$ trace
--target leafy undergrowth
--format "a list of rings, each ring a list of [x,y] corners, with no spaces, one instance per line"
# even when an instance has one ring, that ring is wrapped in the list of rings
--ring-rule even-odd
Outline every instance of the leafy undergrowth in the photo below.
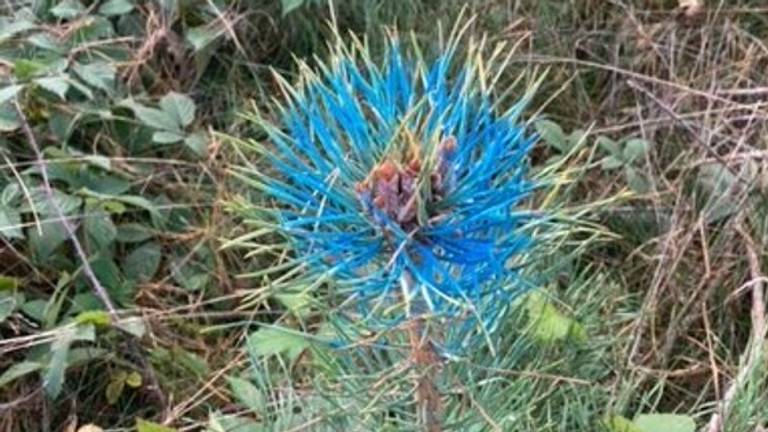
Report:
[[[228,170],[243,154],[220,137],[258,134],[241,114],[256,105],[268,113],[279,90],[270,68],[292,78],[293,57],[324,56],[330,16],[326,3],[306,0],[194,2],[111,0],[62,2],[5,2],[0,12],[0,429],[18,431],[138,428],[143,431],[176,430],[414,430],[408,407],[412,382],[397,362],[370,346],[369,364],[347,361],[325,343],[330,333],[352,331],[354,326],[305,286],[289,287],[260,273],[280,262],[249,256],[240,198],[254,193],[231,181]],[[529,205],[558,205],[575,214],[584,225],[553,245],[544,258],[550,282],[519,305],[521,311],[505,321],[497,354],[481,350],[445,363],[450,376],[466,377],[460,382],[443,382],[446,428],[465,431],[758,431],[767,428],[763,290],[767,271],[768,95],[768,11],[760,0],[721,3],[698,1],[417,1],[350,0],[335,2],[338,27],[369,37],[372,56],[379,54],[382,26],[396,24],[402,33],[411,30],[424,47],[438,39],[437,20],[450,27],[465,5],[476,18],[468,31],[514,52],[498,86],[500,91],[519,78],[548,73],[529,114],[542,138],[534,152],[534,169],[558,166],[567,180],[555,196],[536,197]]]

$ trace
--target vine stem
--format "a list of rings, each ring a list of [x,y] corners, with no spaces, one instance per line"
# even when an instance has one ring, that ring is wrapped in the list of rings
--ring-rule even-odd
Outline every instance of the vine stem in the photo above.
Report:
[[[424,317],[417,315],[411,319],[406,328],[410,349],[410,360],[417,370],[418,376],[415,383],[415,401],[419,422],[424,428],[425,432],[442,432],[441,415],[442,402],[436,383],[439,367],[440,359],[430,340],[428,328]],[[412,277],[406,273],[403,277],[403,287],[406,295],[412,291],[413,283]]]

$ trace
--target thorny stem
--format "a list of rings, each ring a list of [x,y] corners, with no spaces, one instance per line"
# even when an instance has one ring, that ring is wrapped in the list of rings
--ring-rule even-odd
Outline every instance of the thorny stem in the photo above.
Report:
[[[41,173],[43,188],[50,205],[55,212],[57,218],[65,229],[78,257],[82,261],[83,270],[87,278],[90,282],[96,295],[104,305],[112,318],[113,322],[117,322],[119,317],[115,308],[106,290],[96,276],[91,267],[87,256],[76,235],[75,229],[69,221],[61,208],[56,201],[48,176],[47,164],[40,148],[23,111],[17,102],[15,102],[15,107],[21,121],[23,130],[29,144],[35,154],[36,161]]]
[[[35,154],[36,164],[40,170],[44,192],[50,205],[56,213],[56,217],[62,225],[80,260],[86,277],[91,284],[94,292],[107,310],[113,323],[117,324],[121,319],[108,293],[95,274],[85,251],[77,237],[76,230],[55,200],[53,189],[48,176],[47,163],[26,116],[18,102],[14,101],[15,108],[21,121],[22,129],[30,146]],[[144,370],[146,379],[149,383],[146,387],[161,404],[165,409],[166,401],[153,368],[143,354],[142,349],[132,335],[128,334],[129,338],[129,348],[138,358]]]
[[[418,376],[415,385],[415,399],[418,419],[425,432],[442,432],[441,418],[441,399],[436,383],[440,360],[428,336],[428,328],[423,317],[415,316],[407,326],[407,331],[410,348],[410,360],[417,370]],[[406,273],[403,277],[403,283],[408,286],[413,286],[412,278]]]

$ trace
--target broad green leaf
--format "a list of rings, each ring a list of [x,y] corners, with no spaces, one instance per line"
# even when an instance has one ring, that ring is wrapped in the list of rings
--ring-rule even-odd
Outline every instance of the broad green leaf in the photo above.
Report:
[[[87,64],[75,63],[73,67],[75,74],[88,84],[105,92],[110,93],[114,90],[116,73],[116,69],[112,64],[105,62],[95,62]]]
[[[129,317],[131,318],[122,319],[114,325],[122,330],[140,339],[146,332],[146,327],[141,317]]]
[[[264,397],[255,385],[249,381],[234,377],[226,377],[235,396],[242,405],[250,409],[252,412],[257,413],[263,412],[265,405]]]
[[[7,291],[16,291],[19,286],[19,281],[17,278],[8,276],[0,275],[0,292]]]
[[[532,325],[532,333],[535,338],[544,343],[552,343],[570,338],[578,342],[582,342],[586,340],[586,333],[582,325],[576,321],[564,315],[540,293],[535,292],[527,296],[526,306]]]
[[[560,152],[563,153],[567,152],[568,148],[568,140],[561,127],[555,122],[548,120],[540,120],[535,122],[535,128],[543,141]]]
[[[0,324],[4,322],[7,318],[11,316],[16,309],[18,305],[18,298],[15,293],[10,292],[6,292],[0,291]]]
[[[15,97],[17,93],[23,89],[23,85],[18,84],[14,85],[7,86],[0,88],[0,106],[11,100]]]
[[[308,341],[302,336],[288,330],[283,330],[278,328],[268,327],[255,331],[249,335],[247,341],[247,347],[250,354],[255,357],[263,357],[283,353],[287,353],[290,358],[294,358],[310,345]]]
[[[192,151],[198,156],[203,157],[207,155],[207,151],[208,141],[205,134],[202,132],[194,132],[186,137],[184,140],[184,144]]]
[[[26,361],[21,361],[10,366],[0,377],[0,389],[17,379],[29,374],[43,369],[43,364],[38,362]]]
[[[132,100],[127,100],[118,105],[131,109],[141,123],[152,128],[175,132],[181,132],[178,124],[172,116],[164,111],[159,109],[144,106]]]
[[[62,330],[51,345],[51,350],[52,356],[43,374],[43,385],[48,396],[55,399],[61,392],[64,380],[65,372],[68,366],[68,352],[71,345],[74,341],[81,340],[85,340],[92,341],[95,337],[94,327],[90,325],[79,325],[73,328],[67,328]]]
[[[105,212],[95,212],[97,213],[87,215],[84,219],[83,226],[88,239],[95,250],[101,250],[110,246],[114,241],[117,234],[117,230],[109,214]]]
[[[64,215],[70,215],[77,212],[83,203],[81,199],[63,192],[58,189],[52,189],[50,195],[41,187],[30,190],[30,198],[34,206],[26,201],[19,208],[19,212],[24,213],[35,211],[43,218],[58,218],[58,214],[57,207]]]
[[[152,141],[159,144],[169,144],[176,143],[180,141],[184,140],[184,135],[180,133],[175,132],[163,131],[159,131],[152,134]]]
[[[276,300],[283,304],[286,308],[297,316],[301,317],[305,316],[311,312],[311,306],[312,298],[310,294],[306,292],[299,292],[295,293],[281,293],[274,296]]]
[[[627,181],[627,185],[637,194],[643,194],[647,193],[651,190],[651,186],[649,182],[641,171],[634,168],[628,165],[625,169],[625,173]]]
[[[282,11],[282,15],[285,16],[290,13],[304,4],[305,0],[281,0]]]
[[[623,156],[619,143],[605,136],[599,136],[596,140],[596,144],[601,148],[607,152],[612,156],[618,159],[622,159]]]
[[[64,75],[52,77],[40,78],[33,81],[41,87],[55,94],[62,100],[66,100],[66,94],[70,86],[69,78]]]
[[[132,2],[128,0],[109,0],[101,4],[98,10],[98,13],[105,16],[114,16],[126,14],[130,12],[135,8]]]
[[[125,380],[126,385],[127,385],[132,388],[138,388],[142,385],[143,379],[140,373],[136,372],[137,371],[133,371],[129,373],[128,373]]]
[[[91,310],[82,312],[75,317],[74,321],[79,324],[92,324],[97,327],[105,327],[111,325],[111,318],[109,314],[105,311],[99,310]]]
[[[105,389],[105,396],[109,405],[114,405],[119,399],[123,392],[127,375],[126,371],[120,370],[110,376],[110,380],[108,384]]]
[[[614,156],[607,156],[600,161],[602,170],[607,171],[619,168],[624,165],[624,161]]]
[[[34,28],[34,23],[30,20],[7,17],[0,17],[0,43],[1,43],[19,33]]]
[[[177,432],[177,430],[173,428],[149,421],[138,418],[136,420],[136,426],[137,432]]]
[[[101,193],[91,190],[85,189],[80,192],[87,196],[98,198],[107,201],[113,200],[144,209],[148,211],[151,215],[158,218],[162,218],[158,208],[154,203],[143,197],[135,195],[114,195]]]
[[[40,225],[39,230],[35,225],[27,229],[27,235],[32,252],[36,262],[40,263],[45,261],[56,252],[59,247],[67,241],[68,237],[68,232],[60,222],[47,222]]]
[[[45,50],[50,51],[55,53],[64,54],[65,50],[61,41],[56,38],[51,34],[46,32],[44,33],[36,33],[31,35],[26,38],[26,42],[35,47]]]
[[[135,249],[126,257],[123,265],[123,269],[128,278],[141,282],[146,282],[152,279],[158,270],[162,256],[162,251],[160,245],[154,242],[150,242],[142,245]]]
[[[637,138],[633,138],[626,141],[624,145],[623,155],[623,159],[628,162],[633,162],[644,156],[648,151],[650,146],[647,140]]]
[[[695,432],[696,428],[696,424],[691,417],[686,415],[664,414],[641,414],[634,419],[634,423],[640,432]]]
[[[26,81],[36,76],[38,76],[45,70],[46,66],[45,64],[33,60],[23,59],[17,59],[13,65],[13,73],[16,78],[21,81]]]
[[[128,223],[117,226],[117,232],[116,241],[122,243],[140,243],[150,239],[153,235],[152,231],[147,227],[138,223]]]
[[[171,92],[162,97],[159,103],[164,112],[173,118],[177,125],[183,128],[190,125],[194,121],[195,113],[195,103],[189,96],[175,92]]]
[[[716,222],[734,214],[739,210],[740,198],[739,194],[735,193],[738,177],[726,167],[719,163],[710,163],[702,166],[699,170],[699,175],[696,180],[697,185],[704,194],[705,203],[704,201],[702,212],[708,222]],[[739,173],[748,183],[754,174],[743,171]]]
[[[0,103],[0,132],[11,132],[16,130],[21,126],[21,122],[18,114],[12,104],[7,102],[5,103]]]
[[[0,205],[0,236],[4,237],[7,239],[23,239],[24,235],[21,228],[22,223],[21,216],[16,209],[4,205]]]
[[[202,26],[191,28],[186,31],[185,36],[186,40],[191,44],[195,52],[199,52],[207,47],[219,37],[225,34],[226,30],[225,26],[217,26],[208,24]]]
[[[49,10],[51,14],[58,18],[67,19],[72,19],[77,17],[86,11],[83,6],[79,1],[75,0],[64,0]]]
[[[45,318],[45,314],[47,306],[47,302],[43,300],[38,299],[29,301],[23,304],[21,309],[23,313],[35,321],[39,322],[43,322]]]
[[[603,423],[607,429],[611,432],[644,432],[629,420],[621,416],[617,415],[613,415],[605,419]],[[661,430],[656,432],[662,432]]]

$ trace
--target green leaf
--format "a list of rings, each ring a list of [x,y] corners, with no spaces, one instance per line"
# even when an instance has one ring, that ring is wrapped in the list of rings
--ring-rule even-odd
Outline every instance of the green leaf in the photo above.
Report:
[[[228,381],[233,393],[240,403],[255,413],[263,412],[265,405],[264,397],[260,391],[249,381],[234,377],[227,377]]]
[[[11,132],[16,130],[21,126],[21,122],[17,112],[13,106],[9,103],[0,103],[0,132]]]
[[[140,282],[146,282],[152,279],[158,270],[162,256],[161,246],[157,243],[151,242],[142,245],[135,249],[126,257],[123,265],[123,269],[126,275],[131,279]]]
[[[128,0],[108,0],[101,5],[98,10],[98,13],[105,16],[114,16],[126,14],[130,12],[135,8],[132,2]]]
[[[109,247],[115,239],[117,234],[117,230],[112,220],[110,215],[104,212],[97,212],[86,217],[83,223],[84,229],[88,239],[94,247],[94,250],[100,250]]]
[[[600,161],[602,170],[604,171],[608,171],[622,167],[624,165],[624,161],[614,156],[607,156]]]
[[[16,291],[19,286],[19,281],[17,278],[8,276],[0,275],[0,292],[7,291]]]
[[[79,324],[92,324],[97,327],[108,327],[111,323],[111,318],[109,314],[105,311],[99,310],[91,310],[82,312],[75,317],[74,321]]]
[[[43,385],[48,396],[55,399],[60,393],[63,385],[65,372],[68,366],[68,354],[70,346],[74,341],[81,340],[87,340],[92,341],[96,336],[92,325],[80,325],[73,328],[66,328],[59,332],[58,336],[51,345],[51,349],[52,355],[43,375]]]
[[[18,306],[19,301],[19,297],[14,293],[10,292],[6,292],[0,291],[0,324],[4,322],[7,318],[11,316]]]
[[[22,223],[21,216],[16,209],[4,205],[0,207],[0,236],[4,237],[7,239],[23,239],[24,235],[21,228]]]
[[[56,249],[64,243],[68,238],[68,232],[60,222],[49,222],[40,224],[40,229],[34,226],[27,229],[27,235],[32,252],[36,262],[41,263],[45,261],[56,252]]]
[[[141,374],[135,371],[133,371],[127,374],[125,381],[126,385],[127,385],[132,388],[139,388],[142,384],[143,380]]]
[[[282,12],[283,17],[284,17],[291,12],[300,7],[304,4],[305,0],[281,0]]]
[[[118,105],[131,109],[141,123],[152,128],[181,133],[181,131],[178,124],[172,116],[164,111],[159,109],[146,107],[132,100],[127,100]]]
[[[183,128],[190,125],[194,121],[195,113],[195,104],[193,100],[186,95],[174,92],[170,92],[163,97],[159,102],[160,106],[164,112],[173,118],[177,125]]]
[[[185,35],[186,40],[191,44],[195,52],[200,52],[221,36],[225,34],[227,28],[223,26],[213,26],[208,24],[206,25],[200,26],[188,29]]]
[[[204,133],[200,132],[195,132],[186,137],[184,141],[184,144],[199,157],[203,157],[207,155],[207,151],[208,141]]]
[[[24,85],[16,84],[18,85],[14,85],[6,86],[0,89],[0,105],[2,105],[14,98],[19,91],[23,89]]]
[[[45,314],[47,306],[47,302],[43,300],[38,299],[29,301],[23,304],[21,309],[23,313],[35,321],[39,322],[43,322],[45,318]]]
[[[60,54],[64,54],[65,50],[62,45],[62,41],[59,40],[50,33],[45,32],[43,33],[36,33],[31,35],[26,38],[26,42],[35,47],[39,48],[43,50],[49,51]]]
[[[691,417],[686,415],[664,414],[641,414],[634,419],[634,423],[640,432],[695,432],[696,428],[695,422]]]
[[[64,0],[49,10],[51,14],[58,18],[67,19],[72,19],[77,17],[86,11],[83,6],[79,1],[75,0]]]
[[[621,416],[617,415],[613,415],[604,420],[604,424],[607,429],[611,432],[644,432],[629,420]],[[663,432],[659,430],[658,432]]]
[[[20,361],[22,362],[15,363],[6,370],[0,377],[0,388],[4,387],[17,379],[29,374],[43,369],[43,364],[38,362],[26,361]]]
[[[605,136],[599,136],[596,140],[596,144],[612,156],[618,159],[622,159],[622,152],[618,143],[615,141]]]
[[[30,79],[41,74],[45,69],[46,65],[40,62],[35,61],[26,59],[19,59],[14,62],[13,67],[13,71],[14,75],[17,79],[21,81],[25,81]]]
[[[8,17],[0,17],[0,43],[1,43],[19,33],[34,28],[35,26],[33,22],[28,20]]]
[[[138,418],[136,420],[136,426],[137,432],[177,432],[176,429],[170,427],[164,426],[160,424]]]
[[[139,223],[128,223],[117,226],[117,232],[116,241],[122,243],[140,243],[145,241],[153,236],[153,234],[149,228]]]
[[[142,337],[146,332],[146,327],[141,317],[132,317],[125,319],[121,319],[120,322],[116,323],[116,327],[138,338]]]
[[[527,298],[526,305],[529,317],[532,323],[532,333],[535,338],[544,343],[552,343],[570,338],[578,342],[584,342],[587,338],[586,333],[582,325],[576,321],[564,315],[541,294],[537,292],[530,294]]]
[[[73,66],[73,72],[84,81],[91,86],[102,90],[110,94],[114,90],[116,74],[116,69],[112,64],[105,62],[92,62],[94,63],[85,64],[75,63]]]
[[[542,140],[550,146],[563,153],[567,152],[568,148],[568,141],[561,127],[555,122],[548,120],[538,120],[534,125]]]
[[[297,316],[302,317],[308,315],[311,311],[312,296],[306,292],[300,292],[296,293],[281,293],[274,296],[276,300],[283,304],[286,308]]]
[[[290,331],[274,327],[267,327],[254,332],[249,335],[247,341],[247,347],[250,354],[255,357],[263,357],[283,353],[287,353],[289,357],[294,358],[309,346],[308,340],[300,335]]]
[[[152,134],[152,141],[159,144],[167,144],[176,143],[184,139],[184,135],[180,133],[174,132],[163,131],[159,131]]]
[[[105,396],[109,405],[114,405],[119,399],[123,392],[127,375],[128,374],[124,371],[121,370],[111,375],[109,383],[105,389]]]
[[[631,167],[625,167],[625,172],[627,184],[635,193],[642,194],[648,193],[651,189],[650,183],[642,172]]]
[[[64,215],[70,215],[77,212],[80,208],[82,204],[82,199],[72,196],[57,189],[53,189],[50,197],[43,187],[38,187],[30,190],[30,200],[35,206],[25,201],[23,205],[18,208],[20,213],[26,213],[36,211],[44,218],[58,218],[58,213],[56,206]]]
[[[42,78],[35,79],[34,82],[46,90],[51,92],[55,94],[62,100],[66,100],[66,94],[70,86],[69,78],[64,75],[59,76]]]
[[[163,218],[156,205],[144,197],[133,195],[115,195],[107,194],[85,189],[80,192],[88,196],[98,198],[107,201],[112,200],[120,202],[147,210],[155,218]]]
[[[706,200],[703,205],[702,212],[709,223],[716,222],[734,214],[739,211],[740,198],[739,194],[735,193],[738,177],[725,166],[719,163],[709,163],[701,166],[696,182],[698,187],[705,195]],[[749,176],[746,176],[747,181],[750,181]]]
[[[637,138],[633,138],[626,141],[624,145],[623,155],[623,159],[628,162],[633,162],[643,156],[648,152],[650,145],[647,140]]]

